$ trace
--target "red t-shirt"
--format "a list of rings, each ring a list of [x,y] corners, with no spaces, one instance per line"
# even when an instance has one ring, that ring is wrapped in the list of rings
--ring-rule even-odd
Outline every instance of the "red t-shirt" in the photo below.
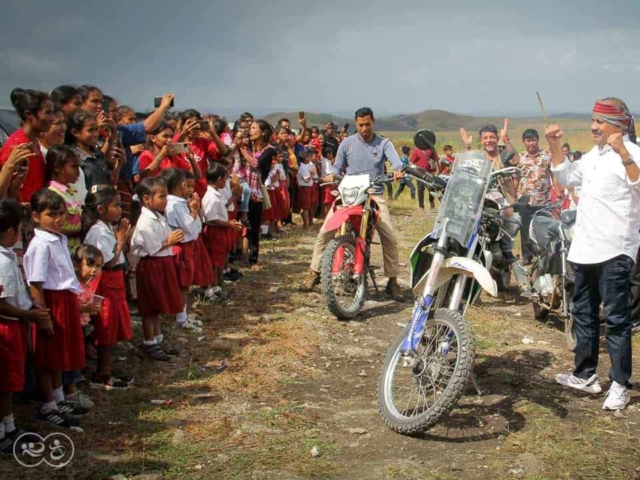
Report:
[[[206,173],[209,160],[216,161],[220,160],[220,155],[216,144],[210,139],[202,137],[199,137],[188,143],[193,153],[196,161],[201,171],[202,177],[196,180],[195,190],[202,199],[207,189]],[[174,142],[177,142],[179,138],[179,134],[174,135]]]
[[[36,153],[28,157],[29,169],[23,184],[18,193],[20,201],[24,203],[30,202],[32,195],[46,186],[46,167],[45,160],[41,152],[40,148],[36,146]],[[0,165],[4,165],[8,159],[12,151],[17,145],[25,143],[31,143],[21,127],[13,133],[7,140],[0,151]]]
[[[156,177],[163,169],[176,168],[186,170],[190,170],[191,166],[189,162],[180,156],[176,155],[169,157],[165,157],[160,163],[159,167],[151,172],[151,176]],[[152,164],[155,158],[154,154],[150,150],[145,150],[140,153],[138,161],[139,163],[139,170],[141,174],[148,166]]]
[[[414,148],[410,160],[411,163],[417,166],[426,170],[431,173],[436,173],[436,169],[435,162],[439,162],[439,158],[436,152],[429,149],[423,151],[417,148]]]

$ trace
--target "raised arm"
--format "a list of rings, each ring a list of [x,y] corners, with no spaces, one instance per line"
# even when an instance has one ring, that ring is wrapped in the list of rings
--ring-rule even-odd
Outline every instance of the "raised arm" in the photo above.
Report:
[[[161,123],[163,119],[165,113],[168,111],[175,96],[174,94],[165,94],[162,98],[160,106],[151,114],[143,122],[146,132],[149,133],[156,129]]]

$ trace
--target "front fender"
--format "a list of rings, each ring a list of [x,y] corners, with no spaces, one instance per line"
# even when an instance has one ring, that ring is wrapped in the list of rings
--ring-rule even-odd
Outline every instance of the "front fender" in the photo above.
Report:
[[[361,222],[360,220],[363,214],[363,205],[356,205],[356,206],[337,208],[330,219],[323,225],[324,230],[328,232],[336,230],[349,219],[358,229]],[[351,217],[357,217],[353,220],[350,220]]]
[[[456,275],[461,274],[475,279],[484,290],[494,297],[498,297],[498,291],[496,282],[492,278],[490,273],[483,265],[472,259],[464,257],[452,257],[445,260],[440,270],[436,285],[436,289],[443,285]],[[414,295],[418,296],[422,294],[429,272],[427,271],[417,284],[413,288]]]

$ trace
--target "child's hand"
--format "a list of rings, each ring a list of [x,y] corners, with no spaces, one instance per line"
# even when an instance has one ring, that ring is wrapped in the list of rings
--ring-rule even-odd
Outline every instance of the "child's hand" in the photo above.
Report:
[[[131,153],[134,155],[138,155],[143,151],[145,150],[145,146],[144,144],[140,144],[138,145],[134,145],[130,147]]]
[[[168,245],[171,246],[175,245],[179,243],[183,240],[185,235],[183,230],[179,229],[178,229],[174,231],[168,236],[167,241]]]
[[[230,227],[234,230],[237,231],[241,231],[243,227],[237,220],[231,220],[229,223]]]
[[[29,311],[27,317],[28,320],[37,324],[38,326],[42,322],[50,321],[50,316],[49,309],[40,308],[36,308]]]
[[[49,310],[45,309],[38,308],[33,311],[38,313],[29,313],[34,316],[34,320],[37,326],[42,330],[49,336],[54,336],[54,327],[53,322],[50,317]]]
[[[123,166],[127,163],[127,158],[124,149],[118,146],[114,146],[111,152],[111,157],[114,167],[115,168],[119,168]]]
[[[91,315],[94,314],[100,313],[101,309],[101,305],[100,304],[96,304],[92,302],[88,302],[86,303],[81,303],[80,308],[81,313],[87,313]]]
[[[189,202],[189,209],[191,214],[193,215],[197,215],[200,209],[200,199],[197,193],[194,192]]]
[[[163,146],[158,155],[158,157],[162,158],[166,158],[170,156],[171,154],[171,143],[168,143]]]
[[[119,224],[116,227],[114,232],[116,237],[117,244],[124,245],[129,235],[131,227],[128,219],[126,218],[120,220]]]

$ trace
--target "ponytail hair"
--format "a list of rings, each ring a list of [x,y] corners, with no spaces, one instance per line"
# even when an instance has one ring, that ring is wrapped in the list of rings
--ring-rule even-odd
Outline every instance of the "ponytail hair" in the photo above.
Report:
[[[112,185],[94,185],[90,190],[86,197],[82,212],[82,219],[81,236],[83,240],[93,225],[95,225],[100,218],[99,207],[102,207],[105,212],[108,206],[119,193]]]
[[[35,114],[40,110],[45,102],[50,99],[49,95],[44,92],[35,90],[28,89],[14,88],[10,95],[11,102],[16,112],[22,121],[26,121],[26,111]]]
[[[52,101],[55,105],[60,107],[65,105],[71,101],[75,97],[79,94],[79,89],[76,87],[68,85],[63,85],[57,87],[51,91],[50,96]]]

